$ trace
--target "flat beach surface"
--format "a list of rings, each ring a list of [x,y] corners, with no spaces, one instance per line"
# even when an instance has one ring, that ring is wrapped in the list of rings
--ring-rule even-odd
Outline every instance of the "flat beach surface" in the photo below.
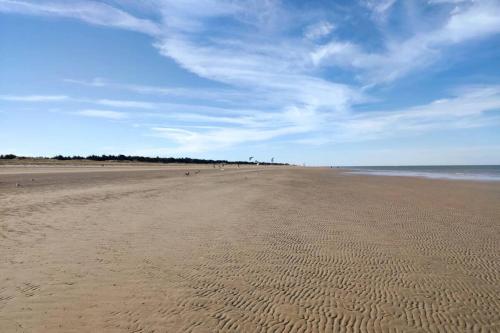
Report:
[[[487,183],[395,177],[348,175],[337,169],[278,167],[227,168],[170,166],[17,166],[0,166],[0,332],[396,332],[500,332],[500,183]],[[183,175],[190,167],[190,176]]]

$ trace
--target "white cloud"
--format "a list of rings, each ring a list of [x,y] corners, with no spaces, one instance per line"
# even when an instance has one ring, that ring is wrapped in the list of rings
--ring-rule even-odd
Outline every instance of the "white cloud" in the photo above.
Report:
[[[216,89],[212,88],[195,88],[171,87],[160,86],[142,85],[123,83],[117,83],[101,78],[95,78],[91,80],[86,80],[64,79],[65,82],[96,88],[107,88],[145,95],[151,95],[157,97],[170,97],[190,99],[192,101],[203,100],[213,102],[226,102],[230,103],[239,102],[243,102],[246,104],[251,104],[255,102],[251,100],[252,95],[248,92],[229,88],[220,88]]]
[[[319,39],[327,36],[335,29],[335,25],[330,22],[326,21],[320,21],[320,22],[310,25],[306,28],[304,32],[304,36],[308,39],[313,40]]]
[[[294,126],[290,127],[285,127],[277,129],[262,129],[240,128],[218,128],[201,131],[191,131],[177,128],[159,127],[151,129],[156,133],[155,135],[159,137],[165,138],[177,144],[176,149],[170,149],[170,153],[197,153],[216,150],[225,148],[244,143],[264,141],[272,139],[281,136],[299,133],[303,133],[304,129],[299,126]]]
[[[202,77],[232,85],[240,88],[251,89],[254,95],[269,99],[279,99],[282,106],[296,103],[330,107],[332,111],[338,111],[353,103],[362,99],[362,94],[346,85],[332,82],[302,74],[301,70],[303,58],[294,59],[294,50],[289,50],[281,45],[264,52],[257,47],[255,53],[240,49],[238,45],[213,45],[209,46],[196,44],[188,37],[179,37],[177,38],[167,38],[156,44],[162,54],[173,59],[186,69]]]
[[[128,118],[128,116],[126,113],[114,111],[106,110],[86,109],[88,110],[83,110],[75,112],[76,116],[77,115],[88,117],[103,118],[115,120],[119,120]]]
[[[243,12],[243,7],[236,2],[224,0],[219,1],[215,0],[186,0],[182,1],[172,0],[152,0],[156,9],[161,11],[164,26],[167,30],[189,32],[199,31],[204,28],[202,19],[213,17],[228,16]]]
[[[50,2],[42,1],[28,1],[6,0],[0,0],[0,12],[15,13],[30,15],[55,16],[79,19],[91,24],[119,28],[135,31],[151,35],[158,35],[161,31],[157,24],[149,20],[135,17],[123,11],[108,5],[102,3],[91,1],[54,1]]]
[[[479,1],[464,9],[459,9],[455,10],[443,28],[433,33],[429,36],[429,43],[433,45],[441,43],[447,44],[451,44],[463,42],[472,39],[487,37],[494,34],[500,33],[500,3],[497,1]]]
[[[388,11],[390,10],[393,5],[398,1],[396,0],[362,0],[362,4],[374,12],[374,15],[383,15]]]
[[[379,53],[370,53],[363,50],[359,45],[346,41],[333,40],[327,44],[319,46],[315,51],[311,52],[311,60],[316,65],[331,65],[349,68],[362,71],[358,74],[370,83],[376,83],[392,81],[401,77],[417,69],[426,67],[438,60],[446,47],[475,39],[484,38],[500,33],[500,3],[496,1],[486,1],[471,2],[467,7],[457,9],[450,13],[443,24],[433,30],[424,32],[418,31],[411,37],[405,40],[391,40],[387,43],[385,52]]]
[[[320,144],[331,142],[363,141],[383,138],[391,136],[407,136],[434,130],[458,129],[489,126],[500,123],[500,116],[493,116],[485,117],[487,112],[500,110],[500,86],[484,86],[482,87],[467,87],[458,90],[453,97],[434,101],[428,104],[390,111],[372,111],[347,115],[329,120],[331,131],[315,137],[315,141]]]
[[[225,116],[218,113],[210,116],[192,113],[178,113],[166,114],[163,118],[169,120],[170,125],[174,120],[175,126],[163,126],[159,125],[152,128],[154,136],[165,138],[176,144],[175,151],[170,148],[170,152],[186,152],[197,153],[221,149],[244,143],[265,141],[273,138],[304,134],[309,132],[321,126],[324,115],[317,112],[314,107],[299,108],[291,107],[281,112],[273,113],[249,110],[243,115],[237,115],[230,117]]]
[[[27,102],[73,102],[79,102],[88,103],[107,106],[121,108],[149,109],[153,109],[159,106],[158,104],[150,102],[142,101],[124,100],[102,99],[97,100],[81,98],[74,98],[69,96],[63,95],[0,95],[0,100],[12,102],[18,102],[22,103]]]
[[[88,80],[80,80],[68,78],[62,80],[65,82],[77,84],[94,87],[104,87],[109,85],[108,81],[102,78],[96,77],[91,80],[87,81]]]
[[[62,95],[21,95],[23,96],[17,95],[0,95],[0,100],[16,102],[48,102],[61,101],[68,100],[68,96]]]
[[[122,100],[118,100],[103,99],[96,101],[97,104],[114,107],[122,108],[126,108],[153,109],[156,107],[155,103],[140,101]]]
[[[428,3],[431,4],[453,4],[466,3],[470,3],[476,1],[474,0],[428,0]]]
[[[429,0],[430,4],[451,3],[462,5],[453,10],[442,25],[432,31],[416,31],[413,36],[404,40],[390,38],[385,52],[377,53],[366,52],[361,46],[349,41],[334,40],[311,51],[296,41],[275,45],[275,39],[264,42],[248,40],[248,36],[234,34],[233,39],[243,41],[240,46],[230,45],[231,40],[226,38],[225,43],[217,43],[215,37],[200,44],[199,34],[211,32],[207,21],[222,17],[254,26],[258,29],[275,21],[281,23],[285,12],[278,3],[261,0],[229,1],[204,0],[198,1],[151,0],[145,4],[163,15],[161,23],[139,18],[106,4],[90,1],[61,2],[0,0],[0,11],[36,15],[47,15],[76,18],[92,24],[121,28],[145,33],[158,39],[157,46],[162,54],[175,60],[187,69],[201,76],[222,81],[221,74],[225,69],[234,78],[241,75],[271,73],[276,74],[276,69],[302,71],[307,67],[309,53],[314,65],[334,65],[362,71],[356,75],[372,83],[392,81],[414,70],[428,66],[439,59],[442,49],[451,45],[500,33],[500,6],[497,1],[489,0],[470,1],[444,0]],[[313,40],[329,35],[334,27],[329,21],[321,21],[306,28],[305,37]],[[373,1],[363,0],[363,4],[378,16],[386,15],[397,0]],[[208,61],[223,59],[214,67],[208,66]],[[264,77],[262,81],[272,80],[275,76]],[[216,56],[210,56],[213,51],[218,51]],[[188,54],[196,50],[201,54]],[[285,41],[284,36],[275,36]]]

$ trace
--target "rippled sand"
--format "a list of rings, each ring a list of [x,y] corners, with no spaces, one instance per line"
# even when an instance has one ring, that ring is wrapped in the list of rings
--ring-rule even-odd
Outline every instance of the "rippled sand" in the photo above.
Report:
[[[500,184],[352,175],[331,169],[280,168],[227,169],[222,171],[209,167],[185,177],[183,168],[99,168],[45,169],[13,167],[0,169],[0,332],[415,332],[500,332]]]

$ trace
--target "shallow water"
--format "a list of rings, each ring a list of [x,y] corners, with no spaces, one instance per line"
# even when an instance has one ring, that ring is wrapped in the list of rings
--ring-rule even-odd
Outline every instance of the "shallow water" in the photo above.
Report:
[[[500,166],[496,165],[468,165],[464,166],[454,165],[447,166],[443,165],[444,166],[358,166],[346,167],[352,171],[348,173],[390,176],[400,176],[421,177],[439,179],[472,180],[481,181],[500,181]]]

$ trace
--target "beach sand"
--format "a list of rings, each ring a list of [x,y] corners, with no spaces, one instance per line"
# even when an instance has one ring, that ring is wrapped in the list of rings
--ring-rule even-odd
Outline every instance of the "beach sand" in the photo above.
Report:
[[[226,168],[222,171],[209,166],[184,176],[187,167],[109,166],[61,166],[5,166],[0,168],[0,332],[439,332],[500,332],[500,184],[381,176],[348,175],[337,169],[285,167]]]

